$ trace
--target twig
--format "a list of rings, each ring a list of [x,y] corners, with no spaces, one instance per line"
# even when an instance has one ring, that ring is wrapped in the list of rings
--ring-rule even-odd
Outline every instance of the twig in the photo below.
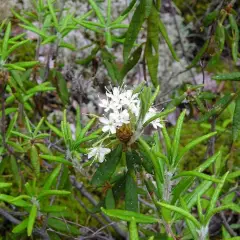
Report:
[[[14,217],[6,211],[4,209],[0,208],[0,215],[1,215],[6,219],[12,223],[16,225],[21,223],[21,221]],[[47,233],[42,231],[42,230],[35,228],[33,230],[33,234],[41,236],[43,240],[50,240],[50,239]]]
[[[70,177],[70,181],[75,188],[85,197],[86,197],[93,206],[97,206],[97,202],[96,201],[88,191],[87,191],[82,183],[77,182],[75,176],[71,175]],[[122,230],[117,224],[118,223],[114,223],[112,226],[112,227],[120,236],[125,238],[127,237],[127,233]],[[104,214],[102,212],[101,215],[108,223],[112,222],[110,218]]]
[[[168,0],[171,11],[173,17],[174,23],[176,27],[177,32],[179,37],[180,44],[182,49],[183,55],[185,57],[188,64],[189,66],[189,64],[187,56],[184,45],[182,39],[179,27],[177,22],[175,9],[172,4],[172,1],[170,0]],[[190,69],[191,77],[192,75],[193,83],[197,84],[196,83],[196,80],[193,73],[192,69]]]

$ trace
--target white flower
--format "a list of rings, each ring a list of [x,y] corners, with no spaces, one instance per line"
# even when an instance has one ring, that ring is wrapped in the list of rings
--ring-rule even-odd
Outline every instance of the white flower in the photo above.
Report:
[[[120,96],[121,100],[121,104],[126,107],[131,107],[129,106],[133,105],[139,101],[138,96],[138,94],[133,94],[133,91],[131,90],[125,90],[127,91],[123,92],[122,93]]]
[[[98,159],[98,160],[101,164],[105,159],[105,155],[106,155],[112,151],[108,148],[104,148],[100,146],[98,147],[91,148],[89,153],[88,154],[88,159],[89,159],[93,157],[95,158],[93,159]]]
[[[102,130],[104,132],[110,131],[113,134],[117,133],[116,132],[116,124],[114,120],[111,115],[110,113],[109,119],[105,117],[101,117],[100,116],[99,121],[105,125],[103,127]]]
[[[112,115],[115,121],[116,127],[119,127],[123,125],[124,124],[128,124],[130,122],[129,115],[128,111],[126,109],[121,112],[116,111],[116,112],[109,114]]]
[[[117,133],[116,132],[116,129],[124,124],[128,124],[130,122],[129,115],[128,111],[126,109],[121,112],[117,111],[115,111],[109,114],[109,118],[104,117],[100,117],[99,120],[100,122],[104,124],[102,131],[105,132],[109,131],[113,134]]]
[[[152,107],[150,107],[148,112],[146,114],[144,119],[144,123],[154,116],[156,115],[156,110]],[[152,123],[153,128],[157,129],[158,127],[161,128],[164,126],[160,123],[160,119],[158,118],[151,122],[151,125]]]

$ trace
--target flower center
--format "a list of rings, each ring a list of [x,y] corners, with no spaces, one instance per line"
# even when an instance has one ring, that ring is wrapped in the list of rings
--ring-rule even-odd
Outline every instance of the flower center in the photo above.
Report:
[[[125,143],[127,143],[131,138],[133,134],[131,127],[131,125],[129,124],[123,124],[121,127],[117,128],[116,133],[117,138],[121,141]]]

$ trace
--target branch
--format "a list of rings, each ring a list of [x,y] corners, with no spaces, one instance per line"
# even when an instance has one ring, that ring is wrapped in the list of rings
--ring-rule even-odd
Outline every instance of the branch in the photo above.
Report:
[[[77,182],[75,176],[71,175],[70,177],[70,181],[73,186],[85,197],[86,197],[93,206],[97,206],[98,203],[97,202],[92,196],[86,189],[82,183]],[[127,233],[122,230],[118,225],[119,224],[115,223],[112,226],[112,227],[119,235],[125,239],[127,238]],[[104,214],[102,213],[100,213],[103,218],[109,223],[111,223],[112,222],[110,218]]]

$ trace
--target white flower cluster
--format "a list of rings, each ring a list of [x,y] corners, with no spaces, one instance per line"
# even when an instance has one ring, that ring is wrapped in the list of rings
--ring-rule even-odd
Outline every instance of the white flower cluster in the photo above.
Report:
[[[126,124],[133,123],[130,118],[131,114],[134,115],[136,120],[138,120],[140,116],[141,102],[139,98],[139,94],[135,93],[131,90],[128,90],[124,87],[120,88],[114,87],[111,93],[107,88],[106,99],[100,99],[99,106],[103,108],[105,113],[104,117],[100,117],[99,120],[103,125],[102,132],[108,132],[112,134],[116,133],[117,129]],[[88,159],[94,157],[94,161],[97,158],[100,163],[104,161],[105,157],[111,150],[102,146],[103,139],[100,145],[95,147],[91,148],[88,154]],[[144,118],[144,120],[140,122],[140,126],[136,126],[135,132],[139,128],[141,132],[142,125],[156,114],[156,110],[151,106]],[[159,127],[161,128],[162,126],[159,119],[155,119],[155,120],[151,122],[152,126],[156,129]]]
[[[130,113],[134,114],[137,120],[139,118],[141,105],[138,95],[131,90],[126,90],[126,88],[121,88],[114,87],[111,93],[108,89],[106,95],[108,99],[101,99],[99,106],[103,108],[108,115],[108,117],[104,116],[99,118],[99,121],[104,124],[102,131],[105,132],[111,132],[112,134],[116,133],[116,129],[122,126],[122,125],[130,123]],[[152,106],[147,113],[144,119],[143,123],[148,120],[156,114],[156,111]],[[151,123],[155,129],[162,126],[159,119],[152,121]]]

